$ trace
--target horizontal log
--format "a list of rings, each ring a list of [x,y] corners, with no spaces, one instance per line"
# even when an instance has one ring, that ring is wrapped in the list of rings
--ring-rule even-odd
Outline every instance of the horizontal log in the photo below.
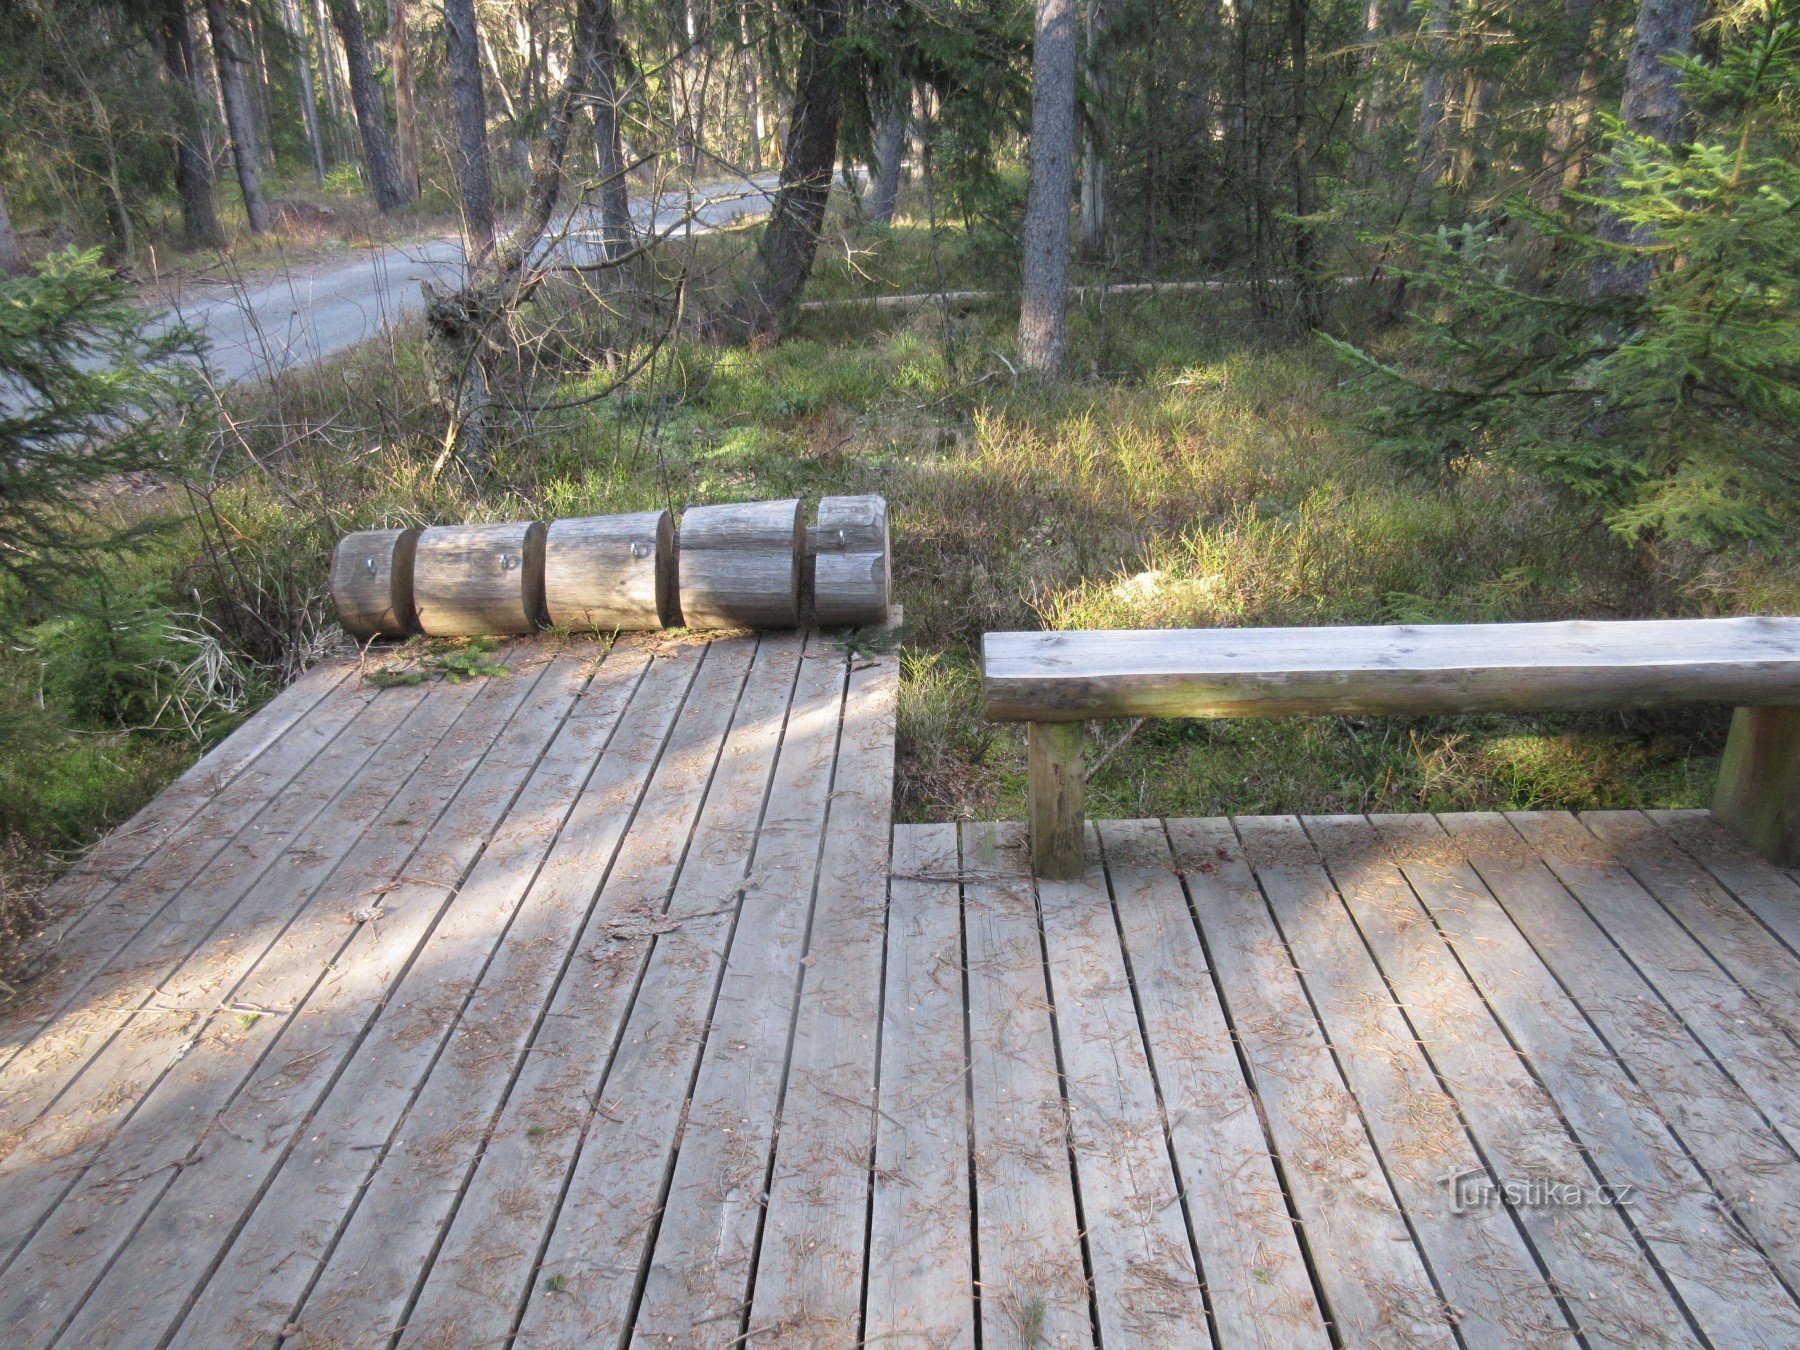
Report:
[[[1712,619],[1370,627],[990,633],[983,638],[986,715],[993,720],[1069,721],[1115,717],[1236,717],[1570,711],[1684,703],[1800,706],[1800,618]]]
[[[404,638],[420,631],[413,596],[415,553],[421,531],[417,528],[360,531],[346,535],[334,548],[329,567],[330,589],[340,624],[350,636],[362,642],[377,637]]]
[[[545,550],[545,604],[550,624],[575,631],[649,630],[680,624],[673,522],[668,510],[559,520],[548,526]]]
[[[545,623],[544,598],[545,525],[536,521],[499,524],[434,526],[423,531],[417,546],[414,569],[414,597],[421,631],[434,636],[468,636],[530,633]]]
[[[771,629],[793,628],[799,624],[800,567],[804,533],[799,499],[689,508],[683,513],[679,536],[679,596],[683,622],[691,628],[747,627]]]
[[[880,495],[826,497],[820,501],[814,532],[814,605],[816,622],[821,626],[879,626],[888,622],[890,601],[890,546],[887,504]]]

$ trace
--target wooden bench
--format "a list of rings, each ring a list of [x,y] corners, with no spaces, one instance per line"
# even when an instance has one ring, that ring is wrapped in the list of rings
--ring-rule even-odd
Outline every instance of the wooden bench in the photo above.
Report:
[[[990,633],[983,638],[985,713],[993,720],[1029,722],[1029,810],[1034,870],[1048,879],[1079,876],[1083,865],[1083,720],[1124,717],[1250,717],[1574,711],[1695,703],[1735,705],[1713,810],[1764,854],[1788,866],[1800,861],[1800,618],[1712,619],[1363,627]]]

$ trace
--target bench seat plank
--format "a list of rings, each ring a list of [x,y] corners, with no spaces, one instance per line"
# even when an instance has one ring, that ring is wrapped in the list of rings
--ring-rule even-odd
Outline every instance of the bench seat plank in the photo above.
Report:
[[[1340,627],[989,633],[982,642],[986,713],[992,720],[1053,722],[1122,717],[1243,717],[1553,711],[1696,702],[1765,706],[1800,704],[1800,618],[1746,618]]]

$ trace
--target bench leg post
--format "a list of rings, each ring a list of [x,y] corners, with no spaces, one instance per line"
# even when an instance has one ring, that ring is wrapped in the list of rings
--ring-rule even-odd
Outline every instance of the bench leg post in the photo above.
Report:
[[[1734,710],[1714,798],[1714,814],[1759,852],[1778,865],[1791,867],[1800,864],[1800,707],[1740,707]]]
[[[1033,871],[1038,877],[1050,880],[1068,880],[1080,877],[1084,869],[1084,725],[1079,722],[1029,723],[1029,823]]]

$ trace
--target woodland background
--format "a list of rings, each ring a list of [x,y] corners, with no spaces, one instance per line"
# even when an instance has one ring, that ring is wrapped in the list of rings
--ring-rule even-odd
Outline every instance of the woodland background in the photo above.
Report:
[[[900,809],[922,820],[1018,811],[1021,746],[979,719],[974,644],[986,627],[1206,625],[1797,611],[1795,480],[1800,429],[1800,23],[1786,0],[442,0],[0,0],[0,445],[0,884],[19,930],[60,858],[127,816],[206,745],[339,639],[324,592],[324,558],[339,533],[364,526],[614,511],[761,496],[881,490],[893,504],[903,630]],[[1710,712],[1555,719],[1352,720],[1111,728],[1093,792],[1103,813],[1692,804],[1703,800],[1723,726]],[[469,266],[381,340],[272,380],[220,386],[200,334],[148,326],[161,305],[322,274],[360,251],[448,235],[463,239]],[[769,220],[706,233],[647,226],[630,204],[775,190]]]

